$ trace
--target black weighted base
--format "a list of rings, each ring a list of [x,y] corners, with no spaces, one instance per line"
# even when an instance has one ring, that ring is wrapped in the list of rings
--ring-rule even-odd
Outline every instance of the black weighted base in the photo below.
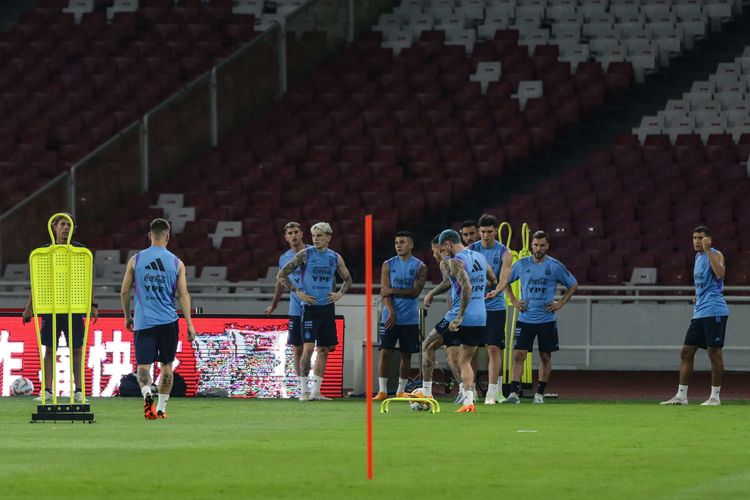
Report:
[[[49,421],[65,421],[76,422],[95,423],[95,418],[94,414],[90,412],[90,404],[46,404],[44,405],[37,405],[37,412],[32,414],[31,419],[31,423],[35,423]]]

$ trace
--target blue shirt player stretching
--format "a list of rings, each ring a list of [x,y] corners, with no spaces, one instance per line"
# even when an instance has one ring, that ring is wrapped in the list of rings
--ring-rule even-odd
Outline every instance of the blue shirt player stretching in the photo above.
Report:
[[[511,393],[504,403],[519,403],[520,380],[527,354],[532,351],[534,339],[538,337],[538,345],[540,353],[539,382],[534,399],[534,403],[544,403],[543,395],[551,373],[551,353],[560,349],[556,321],[556,312],[564,306],[577,289],[577,281],[561,262],[547,255],[549,240],[545,231],[536,231],[532,238],[532,256],[521,259],[513,265],[509,282],[521,281],[522,301],[516,298],[510,286],[506,289],[512,303],[520,312],[514,335],[513,378],[511,385]],[[555,289],[558,283],[566,287],[566,291],[559,301],[554,300]]]
[[[134,337],[137,368],[137,377],[144,399],[144,418],[151,420],[167,417],[166,407],[173,381],[172,364],[176,355],[178,340],[178,317],[174,302],[178,296],[188,329],[188,340],[192,342],[196,335],[190,312],[191,304],[187,286],[184,263],[166,249],[170,231],[170,224],[165,219],[154,219],[150,225],[149,235],[151,246],[135,255],[128,262],[121,288],[121,302],[127,330],[135,330]],[[150,366],[158,359],[160,363],[160,383],[158,389],[158,402],[155,408],[151,390]],[[135,286],[135,317],[130,315],[130,289]]]
[[[711,376],[711,392],[709,398],[701,405],[710,406],[720,406],[720,389],[723,372],[723,356],[722,349],[724,345],[726,326],[729,313],[728,307],[723,295],[723,288],[725,273],[725,259],[721,252],[712,247],[711,231],[705,226],[699,226],[692,233],[693,246],[696,253],[694,267],[694,283],[696,290],[694,310],[686,335],[682,349],[678,390],[676,395],[671,399],[660,403],[666,405],[688,405],[687,392],[688,386],[693,370],[694,356],[699,348],[707,350],[712,365]]]
[[[471,361],[479,346],[484,344],[486,319],[485,292],[488,280],[493,287],[496,280],[483,255],[467,248],[462,244],[460,235],[455,230],[447,229],[438,236],[437,242],[441,250],[449,259],[441,264],[441,270],[445,268],[451,292],[451,307],[444,319],[435,326],[423,343],[423,395],[431,397],[432,375],[434,367],[434,350],[444,343],[448,344],[453,336],[458,336],[460,343],[459,365],[464,391],[462,406],[457,412],[475,412],[474,401],[474,372],[471,366]]]
[[[330,399],[323,396],[320,391],[322,384],[328,353],[334,350],[338,342],[336,329],[334,304],[348,291],[352,284],[352,278],[341,256],[329,248],[332,232],[331,226],[325,222],[320,222],[312,226],[311,230],[313,245],[297,253],[279,272],[277,279],[290,291],[297,294],[303,305],[302,330],[303,350],[300,362],[300,382],[302,390],[300,401],[319,400]],[[308,377],[311,367],[312,351],[316,352],[312,392],[308,388]],[[294,285],[290,277],[297,268],[301,268],[301,286]],[[333,291],[336,272],[344,282],[338,291]]]

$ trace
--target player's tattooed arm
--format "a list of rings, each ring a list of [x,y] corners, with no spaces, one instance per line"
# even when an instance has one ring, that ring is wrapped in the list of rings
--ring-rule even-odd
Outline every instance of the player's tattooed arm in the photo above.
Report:
[[[449,289],[451,285],[450,281],[448,265],[448,260],[442,260],[439,265],[442,276],[442,281],[425,296],[424,301],[424,307],[430,307],[432,301],[435,296],[443,293]]]
[[[307,259],[307,250],[302,250],[295,255],[285,266],[280,269],[277,275],[277,281],[281,283],[286,289],[297,294],[300,291],[292,282],[289,277],[297,268],[306,263]]]
[[[329,295],[329,299],[334,302],[340,299],[351,288],[353,281],[350,273],[344,262],[343,258],[340,255],[338,258],[338,264],[337,271],[343,282],[340,288],[337,292],[333,292]]]
[[[463,315],[470,302],[472,294],[472,286],[468,275],[462,262],[456,259],[452,259],[449,264],[449,268],[452,276],[454,276],[461,286],[461,291],[460,302],[456,318],[449,325],[449,329],[452,331],[457,331],[463,320]]]
[[[295,286],[290,279],[290,275],[299,267],[303,265],[307,262],[307,250],[302,250],[295,255],[285,266],[280,269],[277,275],[277,282],[281,283],[286,289],[293,293],[296,293],[300,300],[308,304],[313,305],[317,302],[315,298],[307,294],[301,289]]]

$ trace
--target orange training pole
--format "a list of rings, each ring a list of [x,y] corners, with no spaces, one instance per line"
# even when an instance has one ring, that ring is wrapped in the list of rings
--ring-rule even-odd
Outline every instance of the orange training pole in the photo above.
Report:
[[[373,479],[373,428],[372,407],[373,403],[372,386],[372,315],[372,293],[373,289],[372,262],[373,258],[372,253],[372,215],[365,215],[365,271],[366,293],[366,383],[365,391],[366,391],[367,449],[367,479]]]

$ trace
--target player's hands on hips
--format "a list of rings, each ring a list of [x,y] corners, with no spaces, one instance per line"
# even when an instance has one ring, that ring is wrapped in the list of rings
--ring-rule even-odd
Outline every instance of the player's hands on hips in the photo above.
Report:
[[[126,320],[126,329],[129,331],[133,332],[134,330],[134,322],[132,317],[128,317]]]
[[[449,330],[453,332],[454,332],[458,331],[462,323],[462,316],[457,316],[454,320],[449,323]]]
[[[563,303],[559,301],[554,301],[546,306],[545,310],[548,312],[555,312],[559,310],[563,307]]]
[[[332,301],[332,303],[337,301],[343,297],[343,294],[339,292],[330,292],[327,297],[331,303]]]
[[[276,308],[277,307],[273,304],[272,304],[265,308],[264,313],[266,315],[271,315]]]
[[[711,237],[707,236],[702,238],[702,246],[704,251],[706,252],[710,251],[712,244],[712,242]]]
[[[318,301],[312,296],[307,294],[300,290],[297,294],[301,301],[311,305],[315,305]]]
[[[513,306],[520,311],[523,312],[527,311],[528,307],[527,302],[522,300],[515,300],[513,301],[512,302]]]
[[[430,307],[432,302],[433,296],[431,293],[429,293],[424,297],[423,302],[425,308],[429,308]]]
[[[190,342],[194,341],[196,337],[196,333],[195,329],[193,325],[189,325],[188,328],[188,341]]]

